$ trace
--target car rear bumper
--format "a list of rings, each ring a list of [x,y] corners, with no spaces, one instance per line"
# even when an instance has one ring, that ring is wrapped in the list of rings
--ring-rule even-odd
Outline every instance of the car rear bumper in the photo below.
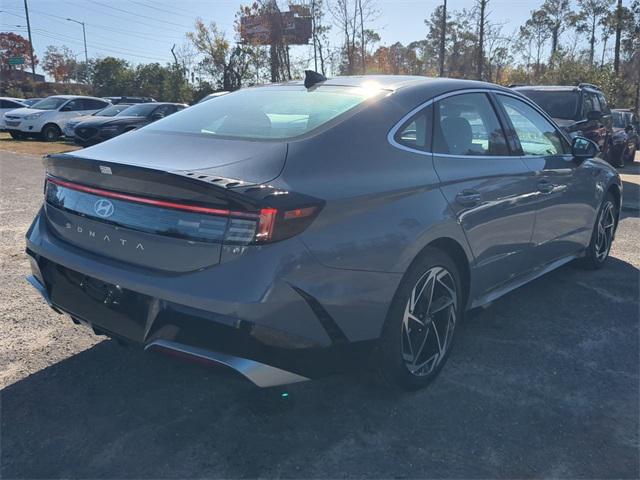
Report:
[[[262,252],[198,271],[175,275],[135,267],[82,250],[56,237],[49,228],[45,216],[39,213],[27,234],[27,247],[37,288],[53,308],[93,327],[97,332],[143,345],[146,349],[167,351],[202,361],[226,364],[261,386],[289,383],[343,369],[366,352],[380,333],[389,303],[400,279],[399,275],[331,269],[323,266],[313,258],[299,241],[292,239],[272,245],[270,253]]]

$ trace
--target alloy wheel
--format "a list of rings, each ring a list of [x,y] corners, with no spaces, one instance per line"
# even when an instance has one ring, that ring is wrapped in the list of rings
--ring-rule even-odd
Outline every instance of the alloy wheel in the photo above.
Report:
[[[443,362],[450,347],[456,323],[458,299],[455,282],[450,272],[442,267],[432,267],[422,275],[414,287],[406,304],[402,326],[402,354],[405,365],[411,374],[421,377],[429,375]]]
[[[597,234],[595,246],[595,251],[596,259],[600,262],[604,261],[608,255],[611,247],[615,225],[615,209],[614,204],[610,201],[606,201],[603,207],[598,223],[597,230]]]

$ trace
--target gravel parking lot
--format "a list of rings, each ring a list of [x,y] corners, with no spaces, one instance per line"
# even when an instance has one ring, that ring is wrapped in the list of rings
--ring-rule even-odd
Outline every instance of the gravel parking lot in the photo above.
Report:
[[[322,477],[329,478],[504,477],[639,478],[640,381],[639,370],[640,166],[629,166],[624,177],[627,200],[611,259],[603,270],[591,273],[568,265],[506,296],[487,309],[472,313],[460,329],[458,342],[441,376],[428,390],[412,393],[388,391],[367,369],[280,389],[260,390],[233,375],[118,346],[50,311],[24,279],[29,267],[24,253],[24,234],[42,199],[42,167],[39,157],[0,151],[1,280],[0,321],[0,478]]]

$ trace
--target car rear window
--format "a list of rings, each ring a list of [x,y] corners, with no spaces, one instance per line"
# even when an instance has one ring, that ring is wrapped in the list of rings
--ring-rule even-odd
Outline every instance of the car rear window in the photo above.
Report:
[[[154,110],[159,106],[155,103],[141,103],[130,106],[117,115],[123,116],[146,117]]]
[[[577,91],[563,90],[524,90],[517,90],[539,105],[547,114],[553,118],[566,119],[573,119],[575,118],[578,105],[579,95]]]
[[[309,132],[321,126],[354,108],[369,98],[380,94],[381,90],[352,87],[324,86],[308,90],[302,87],[288,86],[282,87],[251,88],[218,97],[213,101],[200,103],[146,128],[149,130],[175,132],[239,138],[280,140],[293,138]]]

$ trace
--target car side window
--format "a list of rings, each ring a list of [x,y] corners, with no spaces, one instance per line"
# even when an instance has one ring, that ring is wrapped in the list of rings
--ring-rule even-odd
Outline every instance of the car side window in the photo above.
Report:
[[[395,136],[395,141],[402,145],[419,150],[430,151],[433,109],[431,104],[422,110],[405,123],[398,131]]]
[[[82,104],[81,99],[75,99],[70,101],[61,108],[60,111],[78,111],[83,109],[83,105]]]
[[[582,117],[587,119],[588,114],[593,111],[601,111],[599,103],[596,98],[595,95],[589,92],[584,92],[583,97],[583,102]]]
[[[163,105],[154,110],[152,114],[154,116],[167,116],[174,112],[171,107],[170,105]]]
[[[15,102],[7,100],[0,100],[0,108],[5,109],[10,109],[8,108],[15,109],[20,108],[23,106]]]
[[[110,104],[108,103],[93,99],[83,99],[83,110],[99,110],[104,108],[108,106]]]
[[[610,110],[603,94],[601,93],[597,94],[598,99],[600,104],[601,110],[604,114],[610,114]]]
[[[532,107],[526,103],[518,99],[509,96],[497,94],[497,96],[512,124],[517,135],[525,156],[535,156],[558,155],[568,153],[570,148],[567,141],[547,119]]]
[[[433,149],[434,153],[448,154],[466,156],[509,156],[509,151],[503,130],[493,107],[485,93],[468,93],[448,97],[436,103],[435,110]]]

